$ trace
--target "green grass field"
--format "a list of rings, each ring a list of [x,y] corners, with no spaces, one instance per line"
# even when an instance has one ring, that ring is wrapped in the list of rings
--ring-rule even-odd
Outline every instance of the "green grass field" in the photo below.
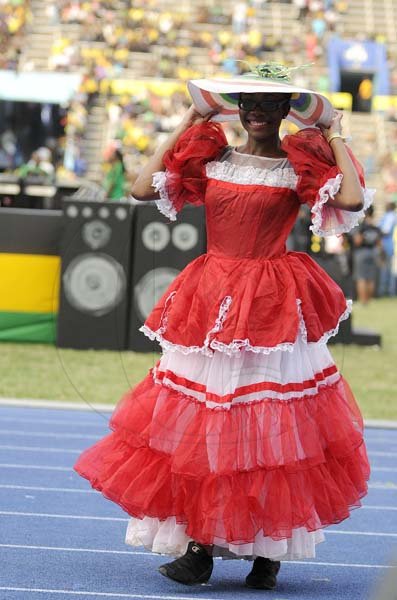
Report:
[[[157,360],[157,355],[128,352],[82,351],[59,349],[51,346],[1,343],[0,348],[1,353],[0,382],[0,397],[33,398],[94,403],[116,403],[123,393],[140,381]],[[382,348],[334,345],[331,350],[340,369],[351,385],[366,418],[397,419],[397,298],[375,300],[365,308],[355,304],[353,312],[353,325],[373,330],[382,334]]]

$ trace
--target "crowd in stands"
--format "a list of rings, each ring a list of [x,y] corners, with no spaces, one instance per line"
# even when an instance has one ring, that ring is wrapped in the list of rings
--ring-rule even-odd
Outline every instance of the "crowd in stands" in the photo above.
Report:
[[[30,6],[30,0],[0,0],[0,69],[17,69],[24,42],[25,25],[28,23],[31,17]]]
[[[140,60],[134,53],[151,53],[154,46],[161,47],[161,52],[145,62],[145,75],[152,77],[173,77],[179,79],[187,79],[198,75],[196,70],[188,67],[189,59],[199,48],[203,50],[206,75],[212,74],[221,68],[227,71],[235,72],[239,70],[236,60],[260,60],[263,54],[283,50],[284,40],[273,35],[263,35],[259,15],[266,16],[268,1],[258,0],[241,1],[229,6],[227,10],[221,5],[206,6],[196,2],[189,12],[162,10],[156,0],[127,0],[114,3],[103,0],[71,1],[65,0],[57,4],[54,0],[51,19],[60,25],[79,24],[80,30],[78,43],[68,36],[66,26],[62,36],[54,43],[48,65],[51,70],[71,70],[81,67],[93,74],[97,80],[107,77],[122,76],[124,69],[134,68],[134,60]],[[292,41],[294,48],[293,55],[306,60],[316,60],[322,55],[326,33],[335,31],[341,15],[349,8],[347,2],[334,0],[288,0],[297,7],[304,35],[299,31]],[[205,24],[220,26],[215,29],[205,28]]]
[[[229,4],[226,10],[222,4],[207,6],[198,2],[191,6],[189,11],[162,10],[156,0],[119,0],[115,2],[108,0],[54,0],[47,5],[49,24],[65,26],[64,32],[53,44],[47,67],[54,70],[73,70],[83,68],[97,79],[120,76],[127,67],[133,66],[134,53],[148,53],[156,46],[162,46],[161,56],[145,63],[147,67],[146,76],[185,79],[196,76],[195,70],[187,67],[191,55],[197,47],[203,49],[208,65],[207,74],[220,68],[233,71],[239,70],[234,59],[260,58],[261,53],[283,49],[283,39],[271,35],[263,36],[258,15],[265,14],[271,0],[247,0]],[[322,54],[324,37],[327,32],[334,31],[342,14],[348,10],[348,2],[341,0],[286,0],[296,6],[305,35],[298,34],[294,40],[295,52],[310,60],[316,59]],[[25,24],[30,19],[29,0],[0,0],[0,13],[2,54],[1,59],[3,68],[16,68],[21,48],[21,41]],[[78,40],[68,36],[68,25],[76,25],[80,27]],[[205,24],[220,26],[216,30],[206,29]],[[205,26],[192,29],[192,24],[201,24]]]

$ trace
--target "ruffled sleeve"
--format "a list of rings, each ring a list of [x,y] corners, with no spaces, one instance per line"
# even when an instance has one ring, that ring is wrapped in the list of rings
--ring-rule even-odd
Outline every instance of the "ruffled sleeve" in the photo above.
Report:
[[[286,136],[283,141],[283,146],[298,177],[297,192],[300,201],[307,204],[311,208],[312,224],[310,228],[314,234],[321,236],[335,235],[348,232],[358,224],[364,216],[365,212],[372,203],[375,190],[365,188],[364,174],[362,167],[348,147],[347,149],[357,171],[364,195],[364,205],[362,210],[355,212],[334,207],[328,204],[329,200],[335,197],[340,188],[343,177],[342,173],[336,164],[332,150],[319,129],[315,128],[307,128],[293,135]]]
[[[161,213],[168,217],[172,221],[176,220],[176,216],[186,203],[197,205],[203,204],[206,189],[207,179],[205,171],[205,164],[210,161],[215,160],[227,143],[222,127],[218,124],[210,122],[206,122],[191,127],[179,138],[173,149],[167,152],[164,157],[165,171],[153,173],[153,186],[160,195],[160,199],[155,202]]]

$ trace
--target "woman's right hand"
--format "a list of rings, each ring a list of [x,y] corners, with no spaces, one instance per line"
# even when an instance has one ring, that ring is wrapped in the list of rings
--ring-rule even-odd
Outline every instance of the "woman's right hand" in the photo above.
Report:
[[[194,125],[197,125],[208,121],[215,115],[220,111],[216,109],[208,113],[204,116],[200,114],[194,105],[192,104],[186,112],[182,119],[182,120],[177,128],[182,132],[183,132]]]

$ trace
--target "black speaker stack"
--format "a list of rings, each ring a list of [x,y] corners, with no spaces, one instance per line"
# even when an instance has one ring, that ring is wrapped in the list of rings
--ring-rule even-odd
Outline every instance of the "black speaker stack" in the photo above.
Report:
[[[159,213],[153,202],[104,202],[80,200],[66,197],[63,201],[64,226],[61,247],[62,266],[60,310],[58,320],[57,346],[82,349],[130,350],[144,352],[159,351],[158,344],[150,341],[139,330],[154,306],[180,271],[195,258],[204,253],[206,248],[204,207],[187,206],[179,213],[177,222],[171,222]]]
[[[131,300],[131,306],[128,345],[129,349],[137,351],[158,351],[158,344],[151,341],[139,331],[139,327],[143,324],[154,306],[165,292],[171,283],[187,264],[204,252],[206,247],[205,230],[205,218],[204,207],[187,206],[179,213],[177,221],[171,223],[159,213],[156,207],[151,202],[145,205],[136,207],[133,229]]]
[[[130,204],[121,202],[116,203],[65,199],[63,203],[64,226],[61,247],[62,270],[61,275],[61,292],[57,341],[57,346],[81,349],[99,349],[120,350],[126,348],[128,325],[131,233],[133,208]]]

